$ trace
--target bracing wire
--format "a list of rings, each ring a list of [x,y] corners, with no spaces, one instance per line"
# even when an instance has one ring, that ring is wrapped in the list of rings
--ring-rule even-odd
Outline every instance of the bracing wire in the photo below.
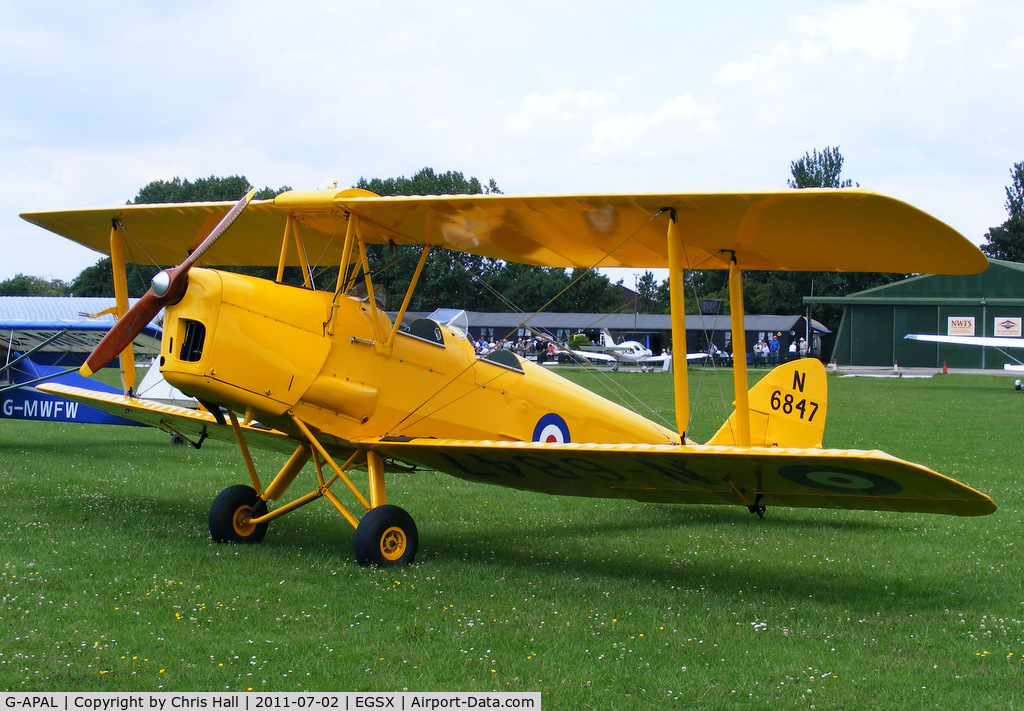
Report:
[[[595,270],[615,251],[648,225],[662,213],[658,212],[652,215],[648,220],[610,249],[592,265],[581,270],[579,275],[536,310],[530,314],[513,330],[506,334],[506,338],[510,337],[520,328],[527,330],[548,343],[557,343],[554,339],[540,329],[530,326],[529,322],[545,310],[561,296],[576,285],[589,273]],[[409,421],[412,416],[419,413],[417,421],[424,419],[464,397],[467,393],[460,395],[448,402],[438,405],[429,412],[423,413],[419,412],[431,401],[438,397],[444,390],[474,364],[472,360],[467,367],[452,376],[446,384],[388,429],[388,434]],[[592,366],[593,373],[600,373],[606,380],[610,390],[618,390],[622,403],[631,400],[635,403],[634,409],[645,409],[652,419],[672,429],[666,418],[605,373]],[[479,276],[469,273],[470,277],[497,298],[515,313],[525,314],[526,312],[518,307]]]

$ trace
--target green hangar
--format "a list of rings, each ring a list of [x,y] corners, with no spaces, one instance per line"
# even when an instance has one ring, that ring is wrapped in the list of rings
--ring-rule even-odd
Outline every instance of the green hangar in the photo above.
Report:
[[[827,304],[842,307],[843,311],[829,362],[835,361],[840,365],[880,366],[943,367],[1000,369],[1006,364],[1024,360],[1024,350],[933,343],[905,340],[904,335],[912,333],[949,335],[1022,337],[1022,319],[1024,315],[1024,263],[991,260],[988,269],[978,274],[965,276],[923,275],[842,297],[804,297],[805,305],[813,309],[814,305]]]

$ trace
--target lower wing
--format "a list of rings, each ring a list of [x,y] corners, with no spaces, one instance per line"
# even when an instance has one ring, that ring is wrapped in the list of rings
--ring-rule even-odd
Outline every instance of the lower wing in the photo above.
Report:
[[[147,400],[106,393],[54,383],[38,385],[37,389],[146,425],[179,435],[196,444],[208,438],[235,443],[236,439],[231,426],[219,424],[214,416],[208,412],[174,406]],[[256,426],[241,424],[243,435],[249,445],[291,454],[297,445],[297,441],[284,433]]]
[[[463,479],[552,494],[627,499],[654,502],[855,509],[971,515],[991,514],[997,507],[988,496],[920,465],[909,463],[879,451],[767,448],[696,445],[645,445],[549,444],[416,439],[404,441],[378,440],[357,442],[385,456],[441,471]]]
[[[997,507],[988,496],[920,465],[909,463],[879,451],[741,447],[721,445],[565,444],[386,438],[351,442],[352,446],[376,451],[388,458],[411,463],[468,480],[558,495],[632,499],[651,502],[852,509],[973,515],[991,514]],[[232,427],[219,424],[210,413],[51,383],[38,389],[200,442],[207,437],[234,442]],[[250,445],[286,453],[294,452],[296,440],[283,432],[242,424],[243,435]]]

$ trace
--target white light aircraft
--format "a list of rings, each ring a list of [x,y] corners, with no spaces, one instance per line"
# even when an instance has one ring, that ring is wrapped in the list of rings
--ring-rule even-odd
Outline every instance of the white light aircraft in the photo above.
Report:
[[[617,370],[619,365],[625,364],[639,366],[643,372],[654,369],[653,364],[661,364],[671,360],[671,355],[663,355],[655,356],[650,349],[637,341],[629,340],[617,344],[608,329],[602,329],[601,346],[583,347],[584,352],[579,355],[593,361],[599,361],[612,363],[612,369]],[[707,355],[699,352],[686,356],[693,359],[702,358]]]
[[[965,336],[926,334],[907,334],[904,339],[917,341],[996,348],[1006,357],[1017,362],[1013,364],[1004,364],[1003,369],[1009,371],[1024,371],[1024,363],[1002,349],[1007,348],[1024,348],[1024,338],[1016,337],[992,336]]]

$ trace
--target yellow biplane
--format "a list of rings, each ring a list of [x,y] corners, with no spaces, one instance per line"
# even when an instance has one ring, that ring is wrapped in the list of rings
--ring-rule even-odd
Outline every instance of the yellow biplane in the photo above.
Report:
[[[707,444],[685,438],[689,414],[687,368],[674,368],[675,431],[658,425],[505,350],[478,357],[459,323],[420,319],[402,324],[429,250],[438,247],[539,266],[665,268],[670,272],[672,336],[678,354],[685,351],[684,269],[728,269],[735,353],[745,353],[741,270],[858,271],[976,273],[988,266],[981,252],[953,229],[901,201],[858,190],[807,190],[738,194],[379,197],[363,190],[285,191],[273,200],[157,205],[25,214],[24,219],[113,258],[120,319],[81,369],[88,375],[121,355],[126,395],[105,395],[52,384],[45,389],[200,442],[208,436],[236,441],[252,484],[231,486],[214,499],[209,515],[210,535],[219,542],[259,542],[271,520],[325,496],[354,527],[355,556],[361,564],[391,565],[412,562],[419,544],[416,526],[408,512],[386,501],[386,470],[419,466],[474,481],[555,494],[632,499],[649,502],[739,504],[760,515],[769,505],[986,515],[996,509],[990,498],[961,483],[879,451],[822,449],[827,406],[826,375],[819,361],[808,359],[781,365],[748,391],[744,358],[735,360],[735,412]],[[131,338],[163,308],[165,312],[160,368],[167,381],[207,405],[208,412],[178,409],[133,398]],[[391,318],[377,301],[366,249],[370,244],[422,244],[421,258],[396,316]],[[151,290],[129,310],[124,285],[126,242],[130,253],[159,264],[178,264],[155,276]],[[332,292],[282,284],[285,266],[300,266],[306,275],[313,263],[341,266]],[[267,484],[254,468],[249,446],[279,450],[285,462]],[[276,282],[198,266],[207,265],[278,265]],[[285,503],[278,503],[311,459],[316,481]],[[358,469],[367,472],[365,494],[349,476]],[[356,505],[346,505],[335,492],[347,489]]]

